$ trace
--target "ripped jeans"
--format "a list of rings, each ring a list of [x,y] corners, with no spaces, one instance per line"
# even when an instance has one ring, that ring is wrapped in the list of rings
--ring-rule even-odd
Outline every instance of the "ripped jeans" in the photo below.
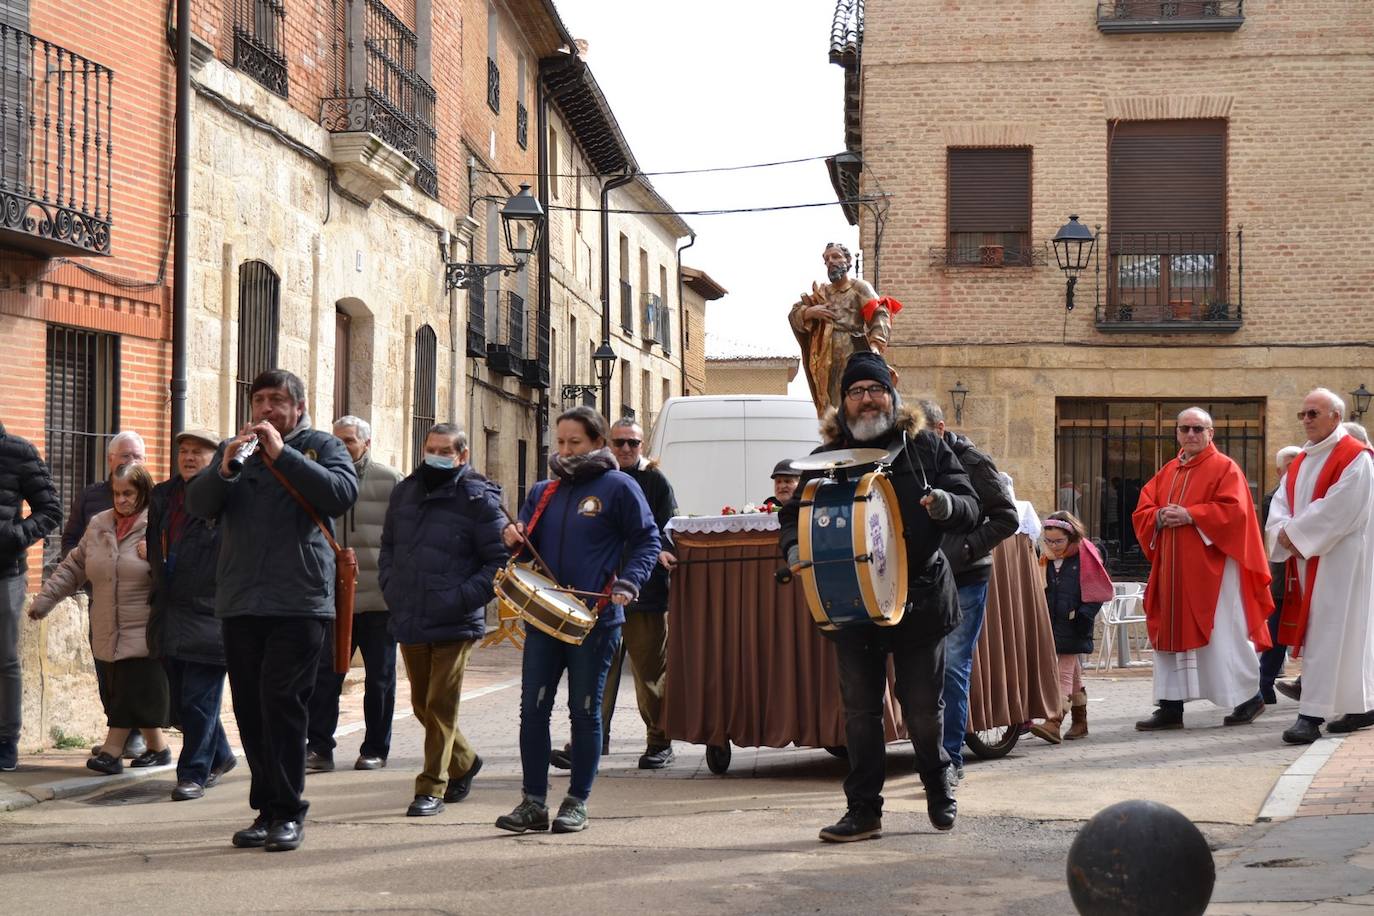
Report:
[[[529,797],[547,799],[551,749],[550,720],[558,684],[565,669],[568,673],[569,710],[571,727],[571,780],[568,794],[584,801],[588,798],[598,768],[602,742],[601,703],[608,670],[621,640],[621,627],[615,625],[596,627],[579,647],[562,642],[532,627],[527,627],[522,666],[521,716],[519,738],[523,775],[523,792]]]

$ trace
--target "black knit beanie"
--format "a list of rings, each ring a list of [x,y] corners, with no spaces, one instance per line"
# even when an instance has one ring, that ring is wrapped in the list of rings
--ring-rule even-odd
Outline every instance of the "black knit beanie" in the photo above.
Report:
[[[846,391],[854,384],[861,381],[876,381],[886,386],[890,392],[894,390],[892,380],[891,371],[881,356],[871,351],[860,351],[851,355],[842,374],[841,391]]]

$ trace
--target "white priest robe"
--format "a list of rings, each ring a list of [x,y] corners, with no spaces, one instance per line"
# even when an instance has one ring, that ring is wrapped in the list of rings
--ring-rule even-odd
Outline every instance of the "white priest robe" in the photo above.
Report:
[[[1315,483],[1336,442],[1348,435],[1339,425],[1330,436],[1318,443],[1307,443],[1295,483],[1293,505],[1289,503],[1285,475],[1272,500],[1266,532],[1270,540],[1270,559],[1285,562],[1292,554],[1276,540],[1281,529],[1305,557],[1320,557],[1314,584],[1307,582],[1304,562],[1297,563],[1302,589],[1313,589],[1302,654],[1303,662],[1300,714],[1323,718],[1374,709],[1374,463],[1368,453],[1361,454],[1349,465],[1321,499],[1312,500]]]
[[[1219,706],[1229,708],[1238,706],[1259,693],[1259,662],[1254,645],[1250,642],[1240,585],[1239,565],[1229,556],[1225,561],[1211,637],[1207,646],[1181,652],[1156,651],[1153,664],[1154,699],[1185,701],[1204,698]],[[1204,533],[1204,543],[1211,543]]]

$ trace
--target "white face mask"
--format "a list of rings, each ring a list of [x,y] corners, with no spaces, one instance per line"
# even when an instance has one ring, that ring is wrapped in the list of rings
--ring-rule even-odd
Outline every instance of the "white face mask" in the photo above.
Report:
[[[447,456],[431,454],[426,454],[423,460],[425,465],[440,469],[452,469],[455,465],[456,459],[452,456]]]

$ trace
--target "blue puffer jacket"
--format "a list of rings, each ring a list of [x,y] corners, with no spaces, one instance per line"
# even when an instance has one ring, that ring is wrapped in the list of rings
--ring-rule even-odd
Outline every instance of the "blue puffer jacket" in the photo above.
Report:
[[[399,643],[406,644],[476,640],[485,633],[485,606],[493,596],[493,577],[509,557],[500,537],[505,520],[500,510],[500,488],[464,465],[456,476],[430,492],[419,470],[404,478],[392,492],[382,531],[378,571],[380,586],[390,613],[389,630]]]
[[[1056,653],[1061,655],[1092,653],[1094,646],[1094,622],[1102,606],[1102,602],[1083,602],[1080,588],[1080,559],[1076,554],[1066,558],[1058,571],[1052,561],[1046,565],[1046,598],[1051,621]]]
[[[605,470],[575,481],[562,479],[531,534],[531,541],[562,586],[593,592],[607,592],[612,580],[621,579],[637,592],[645,583],[654,569],[661,543],[658,529],[640,487],[632,478],[618,470]],[[536,507],[552,480],[544,480],[533,486],[519,514],[527,527]],[[609,601],[599,616],[597,627],[621,625],[624,621],[624,608]],[[597,602],[588,599],[589,607]]]

